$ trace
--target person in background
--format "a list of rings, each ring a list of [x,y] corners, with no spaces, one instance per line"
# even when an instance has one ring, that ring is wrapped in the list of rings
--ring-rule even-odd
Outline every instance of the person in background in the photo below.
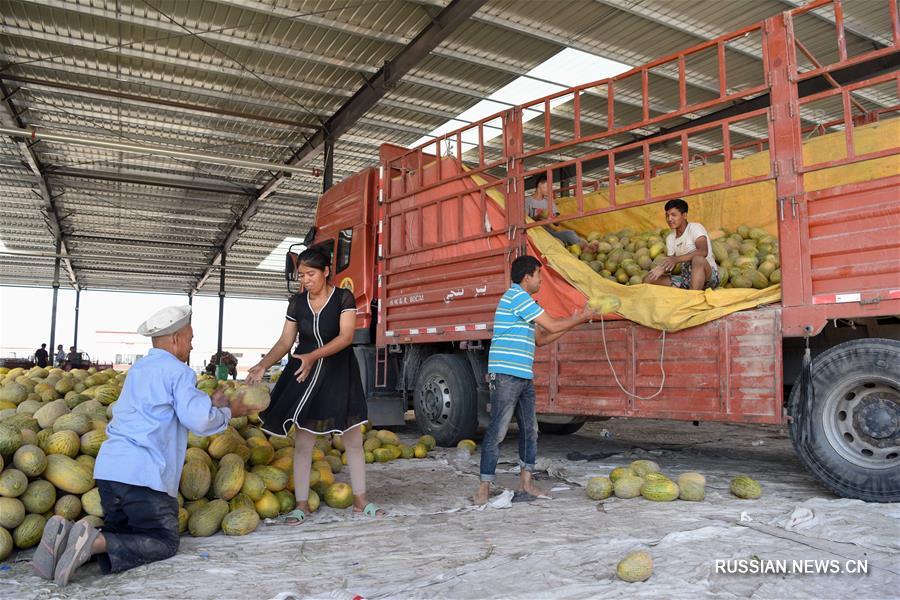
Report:
[[[46,348],[47,344],[43,343],[40,348],[35,351],[34,355],[37,366],[43,368],[47,367],[49,358],[49,354]]]
[[[80,367],[81,361],[80,354],[76,350],[76,346],[70,346],[69,351],[66,356],[66,361],[67,365],[71,368],[76,368]]]
[[[64,366],[66,359],[66,354],[61,343],[57,347],[57,351],[55,359],[56,366],[60,368]]]
[[[701,224],[687,221],[688,203],[682,199],[674,199],[667,202],[664,207],[667,224],[673,231],[666,237],[667,257],[651,270],[644,279],[645,283],[679,288],[689,290],[715,289],[719,283],[718,269],[713,254],[711,242],[705,227]],[[681,275],[671,274],[677,264],[681,264]]]
[[[542,173],[535,177],[535,189],[531,195],[527,195],[525,199],[526,211],[526,215],[536,220],[541,220],[549,218],[550,199],[549,192],[549,188],[546,175]],[[579,244],[586,241],[575,232],[565,229],[560,229],[556,226],[547,225],[544,228],[547,232],[567,246],[574,244]],[[557,217],[559,213],[554,211]]]
[[[153,349],[131,368],[106,430],[108,437],[97,456],[93,474],[100,494],[104,523],[100,531],[85,518],[73,524],[59,515],[48,520],[38,547],[33,556],[32,565],[38,575],[61,586],[67,585],[75,571],[93,556],[97,557],[102,573],[115,573],[174,556],[179,546],[177,491],[185,458],[189,430],[199,436],[208,436],[225,430],[231,418],[246,415],[249,411],[236,399],[230,402],[221,391],[210,397],[196,386],[196,376],[186,362],[192,348],[191,307],[174,305],[155,313],[138,328],[138,333],[152,338]]]

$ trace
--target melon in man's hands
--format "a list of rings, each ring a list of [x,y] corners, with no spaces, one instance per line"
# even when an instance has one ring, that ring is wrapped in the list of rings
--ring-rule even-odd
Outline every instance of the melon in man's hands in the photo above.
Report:
[[[243,387],[237,394],[235,399],[250,410],[252,412],[258,412],[266,409],[270,403],[270,396],[268,386],[264,384],[257,384]]]

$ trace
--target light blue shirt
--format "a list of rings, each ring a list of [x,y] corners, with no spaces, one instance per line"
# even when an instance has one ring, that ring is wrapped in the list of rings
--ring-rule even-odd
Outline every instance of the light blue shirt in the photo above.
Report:
[[[534,322],[544,311],[519,284],[513,284],[500,299],[496,310],[489,356],[488,369],[490,373],[506,374],[526,379],[533,379],[533,364],[535,345]]]
[[[129,370],[123,390],[113,408],[113,417],[107,428],[108,439],[102,445],[95,464],[94,478],[147,487],[176,497],[186,452],[188,430],[199,436],[206,436],[221,432],[226,428],[231,417],[230,409],[214,407],[210,398],[206,393],[196,388],[196,377],[191,368],[167,351],[155,347]]]

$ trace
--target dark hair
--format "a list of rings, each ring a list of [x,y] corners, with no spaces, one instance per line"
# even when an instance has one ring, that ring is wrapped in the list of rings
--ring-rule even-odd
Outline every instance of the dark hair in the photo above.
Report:
[[[547,177],[546,172],[541,172],[534,177],[534,184],[536,188],[539,184],[547,181]]]
[[[324,272],[327,266],[330,275],[331,261],[331,254],[327,248],[322,245],[317,245],[306,249],[298,256],[297,263],[301,265],[319,270]]]
[[[682,213],[688,213],[688,206],[687,202],[682,199],[678,198],[669,201],[665,203],[664,210],[667,211],[674,208],[677,209]]]
[[[525,276],[532,275],[539,269],[541,268],[541,264],[535,257],[526,255],[516,258],[511,265],[511,279],[513,283],[521,283]]]
[[[45,348],[47,345],[48,344],[45,343],[41,344],[41,348]]]

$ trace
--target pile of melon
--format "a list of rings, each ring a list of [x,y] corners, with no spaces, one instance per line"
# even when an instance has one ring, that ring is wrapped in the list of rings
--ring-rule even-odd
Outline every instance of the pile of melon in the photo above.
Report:
[[[628,466],[616,467],[606,476],[596,476],[589,479],[586,486],[586,495],[593,500],[604,500],[612,496],[623,499],[642,497],[650,501],[667,502],[678,499],[686,501],[704,501],[706,481],[702,474],[695,472],[682,473],[675,481],[662,473],[658,464],[651,460],[642,459],[631,462]],[[759,483],[746,475],[738,475],[731,480],[730,489],[731,493],[740,499],[758,499],[763,492]]]
[[[666,238],[672,230],[667,228],[637,233],[627,228],[615,233],[603,234],[596,232],[589,233],[586,241],[568,246],[569,252],[587,264],[602,277],[621,284],[630,285],[640,284],[651,269],[666,257]],[[719,229],[708,232],[719,273],[720,288],[751,288],[762,289],[781,282],[778,240],[763,229],[741,225],[734,230]],[[679,274],[681,265],[677,265],[674,274]]]
[[[38,544],[46,521],[55,514],[74,521],[85,516],[101,526],[103,511],[93,476],[94,461],[106,437],[106,427],[127,376],[112,369],[63,371],[36,367],[29,370],[0,368],[0,561],[9,556],[14,548],[25,549]],[[260,520],[293,510],[293,438],[268,438],[257,426],[257,416],[234,418],[225,432],[208,438],[190,436],[180,488],[179,530],[209,536],[221,529],[232,536],[253,532]],[[352,492],[347,484],[334,482],[346,459],[340,435],[319,437],[314,451],[311,475],[310,509],[317,509],[321,498],[331,506],[346,508],[352,501]],[[433,437],[424,436],[413,447],[402,444],[394,433],[387,431],[366,431],[366,462],[387,462],[400,458],[424,458],[435,445]],[[197,386],[209,394],[224,387],[227,396],[246,391],[237,382],[219,382],[202,375]]]

